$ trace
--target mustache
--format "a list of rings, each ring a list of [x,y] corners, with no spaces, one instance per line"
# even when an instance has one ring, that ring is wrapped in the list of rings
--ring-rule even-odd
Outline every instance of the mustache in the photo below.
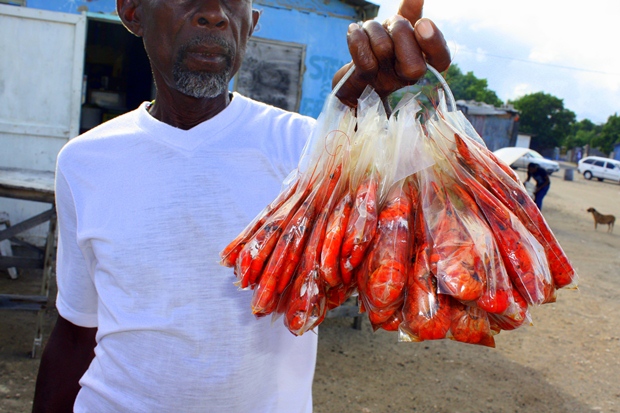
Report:
[[[199,36],[193,38],[182,46],[179,51],[177,55],[177,62],[181,62],[187,54],[188,50],[194,47],[203,45],[216,44],[224,50],[227,57],[230,61],[235,53],[235,48],[233,44],[222,37],[211,34],[207,34]]]

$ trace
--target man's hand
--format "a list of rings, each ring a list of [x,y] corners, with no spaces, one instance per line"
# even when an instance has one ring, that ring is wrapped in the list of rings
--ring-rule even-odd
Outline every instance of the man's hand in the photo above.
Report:
[[[368,84],[372,86],[383,100],[391,93],[401,88],[416,82],[425,74],[427,62],[440,72],[446,70],[450,64],[450,53],[442,33],[437,28],[432,21],[421,17],[424,0],[402,0],[397,15],[391,17],[382,24],[375,21],[366,21],[361,28],[357,23],[350,24],[347,39],[352,61],[338,70],[333,79],[332,86],[333,88],[354,63],[355,71],[336,94],[343,103],[353,107],[357,106],[357,100]]]

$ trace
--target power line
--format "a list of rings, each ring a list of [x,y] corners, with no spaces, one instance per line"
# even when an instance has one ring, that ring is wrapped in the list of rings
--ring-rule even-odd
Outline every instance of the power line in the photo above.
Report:
[[[620,73],[614,73],[601,71],[590,69],[580,68],[568,66],[549,63],[544,63],[526,59],[504,56],[494,54],[480,51],[473,51],[465,49],[466,50],[460,50],[460,52],[464,52],[472,54],[481,54],[490,57],[498,58],[506,60],[516,61],[544,66],[564,69],[577,71],[607,75],[614,76],[620,76]]]

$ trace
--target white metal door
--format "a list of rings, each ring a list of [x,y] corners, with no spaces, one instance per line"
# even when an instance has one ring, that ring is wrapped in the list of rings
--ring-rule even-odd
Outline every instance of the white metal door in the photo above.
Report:
[[[58,152],[67,141],[78,134],[79,128],[86,21],[86,16],[54,12],[16,6],[0,5],[0,87],[0,166],[5,167],[54,171]],[[0,198],[0,211],[8,212],[11,220],[15,222],[42,210],[45,206],[31,203]]]

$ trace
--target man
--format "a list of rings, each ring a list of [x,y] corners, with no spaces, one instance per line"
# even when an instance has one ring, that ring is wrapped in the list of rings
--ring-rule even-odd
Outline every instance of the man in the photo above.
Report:
[[[532,162],[528,164],[527,174],[527,178],[525,182],[529,182],[530,178],[533,178],[536,183],[534,191],[535,202],[539,209],[542,210],[543,199],[546,195],[550,187],[550,179],[548,174],[546,170],[537,164]]]
[[[57,268],[59,318],[42,356],[33,412],[80,412],[311,412],[317,336],[311,333],[295,338],[282,324],[252,317],[250,309],[251,291],[238,291],[231,270],[217,265],[218,253],[279,191],[282,180],[296,165],[303,146],[313,127],[313,119],[289,113],[228,92],[227,85],[242,63],[245,47],[260,17],[248,0],[117,0],[117,12],[127,29],[144,40],[157,89],[155,101],[104,124],[67,143],[58,158],[56,195],[59,220],[59,242]],[[424,75],[427,60],[439,70],[445,70],[451,60],[443,37],[430,20],[420,20],[423,0],[404,0],[399,15],[382,24],[373,21],[349,26],[348,45],[357,70],[340,90],[339,98],[352,106],[368,83],[384,96]],[[335,74],[334,83],[344,75],[350,64]]]

